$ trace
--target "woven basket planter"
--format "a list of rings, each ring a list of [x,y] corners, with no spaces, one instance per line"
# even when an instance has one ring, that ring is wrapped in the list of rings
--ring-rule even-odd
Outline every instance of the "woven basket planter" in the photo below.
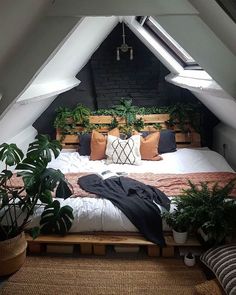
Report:
[[[11,274],[17,271],[22,266],[24,262],[26,257],[26,253],[27,243],[26,241],[24,232],[11,239],[3,241],[0,242],[0,276],[3,276]]]

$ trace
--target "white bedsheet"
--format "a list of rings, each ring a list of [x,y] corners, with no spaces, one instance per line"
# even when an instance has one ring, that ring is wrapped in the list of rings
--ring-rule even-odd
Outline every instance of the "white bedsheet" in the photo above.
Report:
[[[180,149],[175,152],[171,153],[162,154],[163,160],[159,161],[143,161],[138,166],[126,164],[123,165],[119,164],[107,164],[106,160],[94,161],[90,161],[88,156],[80,156],[78,152],[61,152],[58,158],[49,163],[49,167],[60,169],[63,173],[76,172],[101,172],[106,170],[110,170],[115,172],[142,173],[148,172],[157,173],[183,173],[206,172],[233,172],[232,169],[223,157],[219,154],[206,148],[194,149]]]
[[[107,165],[105,160],[99,161],[89,161],[89,157],[85,156],[81,156],[76,152],[62,152],[58,158],[50,163],[49,166],[60,170],[64,173],[73,172],[101,172],[105,170],[110,170],[116,172],[122,172],[122,171],[140,173],[148,172],[159,173],[183,173],[206,172],[234,172],[222,156],[215,152],[205,148],[201,149],[180,149],[173,153],[162,154],[164,160],[155,162],[149,161],[142,161],[141,166],[123,165],[113,164]],[[101,231],[121,231],[135,232],[139,230],[132,224],[126,216],[108,200],[104,199],[87,198],[70,198],[65,200],[59,199],[61,205],[70,205],[73,209],[73,213],[75,218],[70,232]],[[35,214],[32,225],[38,224],[40,214],[42,209],[39,210]],[[164,222],[163,228],[165,231],[169,229]]]

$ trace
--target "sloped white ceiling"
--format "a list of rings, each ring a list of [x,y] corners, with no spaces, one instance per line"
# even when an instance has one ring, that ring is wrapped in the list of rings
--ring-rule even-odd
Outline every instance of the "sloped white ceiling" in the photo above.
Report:
[[[7,122],[13,118],[17,127],[14,132],[14,124],[9,125],[10,133],[0,133],[0,140],[9,140],[32,124],[54,98],[54,96],[73,87],[79,83],[75,76],[112,29],[122,17],[116,17],[110,15],[125,15],[124,19],[129,26],[154,54],[177,76],[182,76],[184,70],[181,65],[176,64],[150,43],[146,37],[141,34],[132,17],[126,16],[139,15],[153,15],[169,34],[189,52],[210,75],[209,80],[211,85],[215,84],[218,91],[218,98],[222,93],[222,103],[232,110],[236,110],[236,104],[234,99],[236,95],[236,62],[232,44],[226,41],[223,29],[216,27],[212,18],[208,19],[207,14],[203,12],[204,2],[200,0],[201,4],[197,5],[197,1],[191,0],[149,0],[145,1],[139,0],[121,1],[100,0],[99,2],[91,0],[65,0],[43,1],[35,6],[35,10],[30,9],[31,0],[21,0],[21,8],[16,15],[12,13],[11,0],[5,8],[5,12],[11,18],[0,18],[0,32],[6,36],[9,26],[9,41],[0,56],[4,61],[0,66],[0,92],[2,96],[0,111],[1,116],[0,129],[6,128]],[[221,106],[221,98],[214,104],[214,97],[200,86],[201,94],[198,98],[219,116],[221,120],[236,129],[236,119],[229,122],[226,114]],[[19,18],[19,13],[21,17],[28,15],[30,27],[26,24],[21,27],[22,33],[22,39],[14,43],[12,27],[17,26]],[[30,119],[26,120],[27,124],[23,123],[22,115],[24,107],[30,114]],[[6,58],[6,53],[11,47],[15,47],[15,54],[10,58]],[[222,22],[222,26],[235,31],[235,25]],[[223,13],[217,4],[214,8],[216,13]],[[191,88],[183,83],[175,83],[182,87]],[[223,20],[228,18],[223,11],[224,16]],[[21,112],[17,113],[20,105]],[[0,15],[5,13],[2,9]],[[87,15],[91,16],[83,18]]]

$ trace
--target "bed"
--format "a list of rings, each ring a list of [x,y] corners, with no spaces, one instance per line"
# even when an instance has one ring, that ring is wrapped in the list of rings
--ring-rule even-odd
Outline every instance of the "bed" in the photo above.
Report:
[[[220,185],[224,185],[236,176],[233,170],[221,155],[208,149],[200,147],[200,136],[190,128],[190,133],[182,133],[178,130],[174,132],[169,130],[164,130],[159,133],[153,130],[148,125],[148,131],[153,145],[154,142],[155,155],[148,157],[151,150],[149,143],[144,140],[149,145],[144,158],[140,159],[138,165],[130,165],[130,162],[121,164],[117,164],[118,157],[115,162],[104,159],[104,154],[94,157],[92,140],[95,133],[96,132],[97,140],[94,145],[96,149],[102,144],[102,149],[105,149],[109,159],[109,153],[108,144],[111,137],[113,148],[115,140],[121,135],[116,131],[109,135],[106,139],[95,130],[90,137],[85,136],[69,135],[63,137],[62,143],[64,148],[58,158],[49,163],[49,167],[56,169],[60,169],[66,176],[73,189],[73,195],[67,200],[59,199],[61,205],[69,205],[73,208],[74,220],[69,233],[109,233],[111,237],[116,233],[129,234],[137,233],[138,229],[122,211],[109,200],[82,189],[78,184],[78,179],[90,174],[100,174],[104,171],[109,170],[115,173],[126,173],[125,177],[136,180],[142,183],[156,188],[163,192],[168,196],[170,200],[182,192],[182,189],[188,187],[188,178],[195,183],[206,181],[213,184],[218,181]],[[31,224],[33,226],[38,224],[42,208],[37,210]],[[164,120],[159,114],[158,117],[150,116],[145,120],[152,120],[151,122],[160,123]],[[84,152],[82,148],[83,139],[89,140],[87,147],[90,151]],[[159,149],[161,146],[166,148],[165,142],[163,143],[163,139],[168,142],[169,137],[172,137],[166,150]],[[166,210],[163,206],[157,205],[160,213]],[[163,230],[166,231],[170,230],[163,221]],[[61,139],[62,137],[59,131],[56,138]],[[143,141],[144,135],[133,135],[139,136]],[[156,142],[152,140],[156,134],[160,134],[155,138]],[[78,153],[78,145],[81,146]],[[142,151],[141,146],[143,142],[139,144]],[[156,155],[157,147],[158,151]]]
[[[79,177],[90,174],[99,173],[108,169],[114,172],[126,172],[128,177],[153,186],[161,190],[171,199],[182,191],[183,188],[187,188],[187,178],[196,183],[207,181],[212,184],[216,181],[223,185],[236,176],[233,170],[221,155],[206,148],[183,148],[171,153],[162,154],[163,160],[155,162],[143,161],[140,166],[113,164],[107,165],[106,160],[90,161],[88,156],[80,156],[78,152],[63,150],[57,159],[55,159],[48,165],[50,167],[61,170],[66,176],[73,189],[73,196],[67,200],[59,199],[61,205],[70,205],[73,209],[75,218],[70,232],[74,233],[89,232],[137,232],[137,229],[124,214],[107,199],[98,198],[94,195],[82,190],[77,183]],[[38,210],[35,214],[33,221],[33,225],[37,224],[41,211]],[[164,231],[169,229],[164,222],[163,227]],[[163,212],[163,207],[159,209]]]

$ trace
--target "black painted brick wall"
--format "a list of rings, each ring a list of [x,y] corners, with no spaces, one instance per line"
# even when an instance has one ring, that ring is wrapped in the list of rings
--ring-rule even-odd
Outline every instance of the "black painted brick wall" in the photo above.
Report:
[[[184,95],[180,88],[171,85],[165,81],[165,77],[169,72],[152,53],[127,27],[125,27],[126,41],[128,45],[133,47],[134,59],[130,61],[128,52],[120,54],[120,61],[116,61],[116,48],[122,44],[122,27],[119,23],[94,54],[91,59],[91,64],[96,92],[98,108],[105,108],[117,103],[118,103],[121,97],[132,97],[134,105],[143,106],[166,105],[170,104],[173,99],[184,100]]]

